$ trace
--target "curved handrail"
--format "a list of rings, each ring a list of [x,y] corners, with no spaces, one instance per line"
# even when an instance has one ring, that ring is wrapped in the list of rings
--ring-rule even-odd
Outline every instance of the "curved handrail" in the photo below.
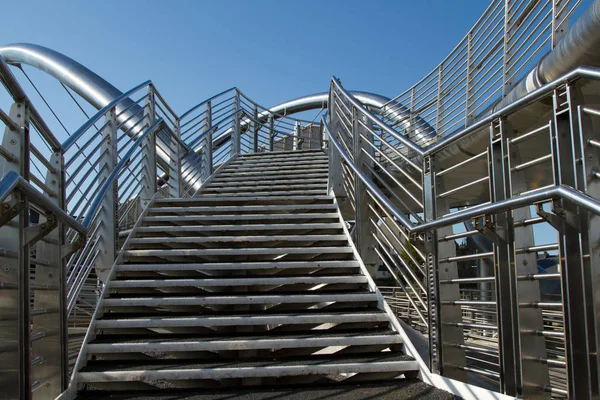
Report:
[[[124,166],[128,164],[130,158],[133,153],[147,136],[155,131],[160,125],[160,128],[165,121],[161,117],[152,124],[144,133],[140,135],[128,151],[121,159],[117,165],[113,170],[100,189],[91,204],[91,205],[83,222],[84,227],[89,227],[98,209],[103,198],[113,183]]]
[[[219,93],[204,100],[191,108],[179,116],[180,119],[182,119],[186,117],[186,116],[200,107],[220,96],[228,92],[233,90],[237,90],[237,87],[233,86],[235,87],[230,88]]]
[[[374,123],[383,129],[387,133],[391,135],[398,140],[421,156],[425,155],[425,151],[422,147],[408,139],[400,135],[394,130],[384,123],[365,107],[348,92],[345,90],[337,78],[335,76],[332,78],[332,82],[335,86],[351,103],[353,105],[358,108]]]
[[[101,118],[112,108],[138,91],[143,88],[146,87],[152,83],[151,80],[147,80],[124,93],[120,96],[114,99],[90,118],[76,131],[68,138],[64,142],[62,146],[66,152],[83,134]]]

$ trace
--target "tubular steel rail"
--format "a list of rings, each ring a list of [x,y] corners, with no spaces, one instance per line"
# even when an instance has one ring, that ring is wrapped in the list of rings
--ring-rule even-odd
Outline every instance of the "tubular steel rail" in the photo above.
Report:
[[[580,68],[462,131],[451,139],[425,150],[410,143],[353,98],[335,77],[332,81],[328,117],[322,121],[330,149],[330,189],[338,198],[346,219],[354,221],[354,243],[366,264],[384,264],[394,279],[402,296],[393,295],[391,305],[400,317],[429,338],[431,370],[448,378],[481,384],[499,392],[517,396],[574,396],[591,399],[598,389],[597,359],[599,298],[594,294],[598,280],[597,228],[600,216],[598,161],[600,132],[594,127],[600,113],[594,97],[600,88],[600,69]],[[555,260],[554,272],[537,268],[542,259]],[[449,147],[459,145],[462,151],[460,156],[447,157]],[[477,241],[487,243],[488,249],[476,245]],[[399,151],[399,143],[410,151]],[[530,118],[534,109],[538,117]]]

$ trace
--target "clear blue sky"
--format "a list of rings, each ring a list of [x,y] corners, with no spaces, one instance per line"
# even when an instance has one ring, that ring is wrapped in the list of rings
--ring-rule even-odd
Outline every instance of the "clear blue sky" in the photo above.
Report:
[[[269,106],[303,95],[327,90],[330,77],[335,74],[349,88],[394,96],[409,87],[437,65],[466,33],[488,5],[488,0],[382,1],[326,0],[179,1],[38,1],[4,2],[3,21],[0,25],[0,43],[29,42],[47,46],[74,58],[106,79],[123,91],[151,78],[176,111],[180,113],[212,94],[235,85],[262,105]],[[44,81],[44,77],[32,70],[31,75],[48,97],[60,87]]]

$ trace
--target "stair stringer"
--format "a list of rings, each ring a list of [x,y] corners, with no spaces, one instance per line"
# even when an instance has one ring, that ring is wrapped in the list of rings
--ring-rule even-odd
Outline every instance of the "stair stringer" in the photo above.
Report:
[[[79,370],[85,366],[87,361],[87,354],[86,347],[95,337],[97,319],[102,317],[103,304],[109,289],[108,283],[113,279],[116,272],[115,266],[122,262],[122,252],[119,251],[106,280],[99,300],[89,325],[76,361],[73,370],[67,390],[60,395],[56,400],[71,400],[75,398],[78,387],[77,381]],[[126,249],[130,241],[136,234],[138,228],[159,195],[159,192],[156,192],[143,210],[124,242],[121,250]]]
[[[418,379],[439,389],[449,392],[467,400],[474,400],[487,399],[502,400],[515,399],[515,397],[508,396],[503,394],[485,389],[459,381],[447,378],[435,373],[431,372],[426,361],[424,360],[399,320],[385,300],[363,262],[358,252],[344,220],[342,216],[336,196],[330,193],[332,195],[338,216],[344,232],[348,238],[354,257],[358,261],[361,271],[367,278],[369,288],[376,293],[379,308],[386,312],[390,322],[394,328],[403,339],[404,352],[415,359],[419,367]]]

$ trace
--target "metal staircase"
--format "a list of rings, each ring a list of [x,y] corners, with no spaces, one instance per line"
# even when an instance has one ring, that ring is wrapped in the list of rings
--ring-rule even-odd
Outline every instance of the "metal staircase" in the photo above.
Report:
[[[449,392],[467,399],[548,398],[600,399],[600,267],[600,56],[600,0],[590,1],[582,13],[579,0],[510,1],[494,0],[462,41],[432,72],[393,100],[372,93],[348,91],[334,76],[327,91],[264,108],[236,88],[218,93],[178,115],[149,80],[123,93],[74,60],[42,46],[23,44],[0,47],[0,80],[12,102],[0,104],[0,354],[0,399],[172,399],[285,398],[448,398]],[[99,110],[77,129],[58,139],[23,89],[9,64],[41,68]],[[371,276],[379,269],[389,273],[387,297],[382,296]],[[317,111],[305,121],[291,115]],[[369,53],[351,51],[357,58]]]
[[[333,198],[327,195],[327,154],[317,151],[265,153],[238,157],[223,167],[195,198],[155,199],[133,230],[119,256],[80,357],[77,382],[84,385],[78,395],[83,398],[93,390],[152,390],[155,396],[160,389],[351,383],[387,380],[400,376],[415,378],[419,370],[418,364],[403,352],[403,339],[395,330],[391,317],[383,308],[382,301],[351,243]]]

